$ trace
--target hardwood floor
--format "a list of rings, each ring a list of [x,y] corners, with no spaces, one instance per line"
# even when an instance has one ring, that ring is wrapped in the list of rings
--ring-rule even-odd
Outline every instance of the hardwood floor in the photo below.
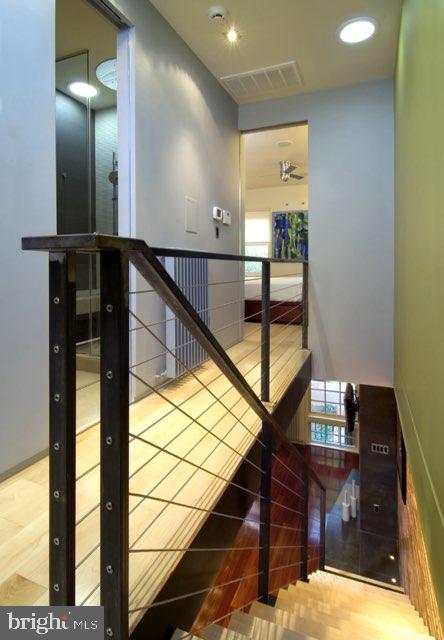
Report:
[[[359,456],[357,453],[310,445],[298,445],[298,449],[306,458],[311,468],[316,472],[326,489],[326,512],[328,516],[352,470],[359,469]]]
[[[223,403],[215,401],[214,396],[189,375],[163,389],[166,400],[153,393],[130,408],[130,433],[146,440],[130,439],[130,492],[150,495],[149,499],[130,497],[130,548],[149,550],[130,554],[130,610],[146,608],[158,592],[184,552],[149,551],[168,548],[186,549],[208,515],[204,512],[167,503],[172,500],[203,509],[212,509],[260,430],[260,421],[213,363],[208,362],[195,371],[197,376]],[[46,458],[0,484],[0,530],[3,534],[0,546],[0,604],[46,604],[48,600],[48,459]],[[77,604],[99,604],[99,496],[100,492],[99,425],[94,417],[98,404],[97,390],[91,385],[80,392],[78,402],[77,491]],[[271,347],[271,398],[276,402],[309,353],[299,349],[301,328],[296,326],[272,326]],[[259,334],[255,325],[246,325],[244,340],[230,349],[229,354],[252,387],[258,392],[260,387]],[[134,626],[144,611],[132,613],[130,626]],[[87,379],[80,375],[79,387],[91,381]],[[89,418],[96,424],[85,430]],[[182,407],[173,409],[167,399]]]

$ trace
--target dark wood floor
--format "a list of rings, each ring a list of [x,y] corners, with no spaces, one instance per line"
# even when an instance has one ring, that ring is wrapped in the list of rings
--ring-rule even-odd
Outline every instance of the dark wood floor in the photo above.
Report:
[[[297,445],[298,449],[307,459],[311,468],[316,472],[326,489],[326,511],[328,516],[343,486],[353,469],[359,470],[359,455],[356,453],[309,445]]]

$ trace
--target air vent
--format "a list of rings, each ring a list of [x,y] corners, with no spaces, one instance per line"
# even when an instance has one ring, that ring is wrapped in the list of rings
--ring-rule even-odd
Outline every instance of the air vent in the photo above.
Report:
[[[221,81],[233,97],[237,100],[242,101],[259,97],[271,96],[277,93],[302,86],[302,79],[295,61],[291,61],[279,65],[271,66],[233,75],[222,77]]]

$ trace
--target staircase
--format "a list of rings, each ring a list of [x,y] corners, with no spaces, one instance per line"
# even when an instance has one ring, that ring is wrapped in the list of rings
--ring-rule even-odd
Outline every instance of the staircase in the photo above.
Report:
[[[310,574],[309,583],[299,581],[285,589],[280,590],[274,607],[258,602],[252,604],[248,614],[238,610],[232,613],[228,628],[212,624],[200,633],[207,640],[363,640],[424,640],[431,637],[424,623],[405,594],[322,571]],[[173,640],[192,637],[178,630],[173,636]]]

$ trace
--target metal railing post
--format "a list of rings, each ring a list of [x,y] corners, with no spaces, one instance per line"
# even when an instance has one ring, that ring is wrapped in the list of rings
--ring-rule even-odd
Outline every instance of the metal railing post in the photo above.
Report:
[[[302,487],[303,495],[302,538],[301,544],[302,548],[301,561],[301,574],[300,579],[307,582],[308,576],[308,555],[309,533],[309,477],[308,466],[305,462],[302,469],[302,479],[303,483]]]
[[[101,603],[105,609],[105,623],[106,635],[114,640],[126,640],[128,636],[128,617],[129,491],[129,331],[128,256],[127,252],[116,250],[102,251],[100,264],[101,298],[100,333],[101,363],[100,401],[101,405]]]
[[[49,550],[50,604],[54,606],[75,605],[75,505],[76,451],[76,358],[75,350],[76,323],[76,283],[75,254],[70,252],[49,252],[49,339],[50,401],[49,405],[50,425],[49,451],[50,479],[50,529]]]
[[[272,424],[263,421],[261,434],[260,438],[263,445],[261,448],[261,469],[263,473],[261,474],[260,499],[260,526],[259,530],[258,587],[258,600],[265,603],[269,603],[269,580],[270,558],[270,540],[271,506],[272,468],[272,445],[273,447]]]
[[[320,570],[325,570],[325,545],[326,523],[326,492],[324,488],[321,488],[320,491],[321,498],[320,499],[321,502],[320,507]]]
[[[262,302],[261,325],[261,397],[262,401],[269,401],[270,397],[270,261],[262,262]]]
[[[309,313],[309,266],[308,262],[303,262],[303,293],[302,297],[303,309],[302,341],[302,348],[307,350],[308,346],[308,335]]]

